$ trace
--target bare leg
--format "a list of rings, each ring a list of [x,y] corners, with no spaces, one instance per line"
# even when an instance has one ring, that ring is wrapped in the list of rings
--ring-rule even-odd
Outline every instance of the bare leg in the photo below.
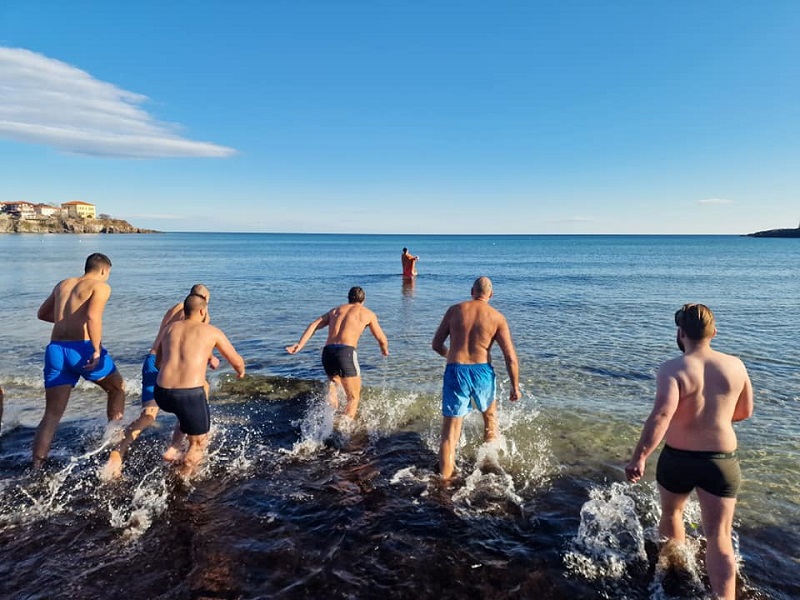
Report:
[[[170,445],[163,455],[163,459],[170,462],[180,460],[183,454],[183,443],[187,436],[181,431],[179,424],[176,424]]]
[[[66,409],[72,389],[70,384],[63,385],[46,388],[45,393],[46,404],[45,413],[37,428],[33,444],[33,466],[36,470],[41,467],[48,454],[55,432]]]
[[[347,400],[347,405],[345,411],[345,415],[355,420],[360,400],[361,386],[361,376],[356,377],[345,377],[340,380],[345,392]]]
[[[205,451],[208,444],[208,434],[192,435],[187,436],[189,441],[189,447],[182,464],[178,471],[179,475],[187,479],[194,475],[201,463],[205,455]]]
[[[496,439],[498,430],[497,417],[497,401],[495,400],[490,405],[485,412],[482,413],[484,421],[484,442],[489,442]]]
[[[121,420],[124,414],[125,398],[124,381],[119,371],[115,371],[104,378],[95,382],[98,385],[107,393],[107,417],[109,421]]]
[[[125,429],[125,437],[114,448],[111,452],[107,463],[101,475],[105,479],[116,478],[121,475],[122,459],[134,441],[138,438],[142,431],[154,423],[159,409],[154,401],[149,401],[144,406],[140,416]]]
[[[441,433],[441,438],[439,458],[440,475],[442,479],[446,480],[451,478],[455,469],[455,459],[456,449],[460,438],[462,426],[463,417],[451,417],[445,416],[443,422]]]
[[[735,599],[735,587],[736,573],[735,556],[732,540],[732,527],[736,498],[726,498],[715,496],[697,487],[697,493],[701,508],[701,517],[707,544],[706,549],[706,568],[713,592],[715,598],[731,600]]]
[[[683,521],[683,511],[690,494],[676,494],[668,491],[659,485],[658,487],[661,501],[661,515],[659,525],[659,534],[676,542],[681,543],[685,542],[685,529]]]

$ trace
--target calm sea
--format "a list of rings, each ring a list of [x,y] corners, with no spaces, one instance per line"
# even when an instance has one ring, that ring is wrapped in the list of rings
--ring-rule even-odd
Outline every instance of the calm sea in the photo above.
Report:
[[[623,469],[652,404],[656,366],[676,354],[672,314],[684,302],[706,302],[715,312],[719,328],[714,347],[742,358],[755,388],[755,416],[736,426],[744,479],[734,530],[740,561],[740,598],[800,598],[800,311],[800,242],[791,240],[719,236],[387,236],[202,233],[143,235],[0,235],[0,384],[7,394],[0,441],[0,596],[24,598],[307,598],[323,594],[332,598],[703,598],[702,534],[696,502],[689,507],[690,551],[678,572],[657,564],[655,456],[649,460],[646,483],[625,484]],[[112,257],[112,292],[104,318],[104,344],[118,363],[130,393],[126,421],[138,415],[139,369],[165,310],[183,298],[191,285],[202,281],[211,289],[210,315],[246,360],[251,387],[226,386],[227,365],[213,374],[211,455],[200,478],[188,487],[175,482],[159,459],[174,421],[166,414],[133,445],[120,484],[102,484],[95,473],[109,451],[103,442],[104,400],[92,385],[79,383],[53,445],[53,465],[42,475],[28,471],[31,440],[44,406],[40,364],[51,326],[36,320],[37,308],[60,278],[81,274],[85,257],[96,250]],[[456,485],[443,489],[433,474],[441,422],[438,402],[444,361],[430,349],[431,337],[448,305],[468,298],[472,280],[481,274],[493,278],[493,305],[507,316],[520,359],[523,400],[511,406],[501,357],[497,354],[503,440],[489,449],[480,443],[481,419],[476,413],[466,419]],[[384,359],[367,331],[358,348],[365,388],[356,432],[329,437],[332,417],[308,383],[323,379],[318,354],[326,338],[319,332],[298,356],[285,353],[310,321],[341,302],[352,285],[362,286],[390,341],[390,356]],[[402,247],[421,256],[413,285],[399,277]]]

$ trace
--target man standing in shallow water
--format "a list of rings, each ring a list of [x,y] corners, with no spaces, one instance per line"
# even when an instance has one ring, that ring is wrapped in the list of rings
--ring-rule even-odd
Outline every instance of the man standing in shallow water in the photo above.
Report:
[[[507,321],[500,312],[488,305],[493,294],[492,283],[488,277],[478,277],[470,290],[472,299],[452,306],[446,312],[434,336],[432,343],[432,349],[447,359],[447,365],[444,373],[442,406],[443,422],[439,458],[440,476],[446,480],[451,478],[455,468],[455,453],[461,433],[463,417],[471,411],[470,401],[474,400],[484,419],[484,441],[489,442],[497,437],[497,422],[496,381],[490,355],[491,346],[496,341],[503,354],[510,381],[510,402],[520,399],[518,362]],[[444,343],[449,336],[451,345],[449,349]]]
[[[184,319],[176,321],[167,326],[156,345],[158,374],[154,392],[155,401],[161,410],[175,414],[178,419],[171,446],[165,454],[165,459],[177,459],[180,455],[183,439],[188,437],[189,446],[179,470],[180,475],[187,478],[194,474],[204,456],[210,428],[210,414],[207,395],[206,370],[211,352],[216,349],[232,366],[241,380],[245,374],[245,363],[221,330],[205,322],[207,318],[207,304],[204,298],[198,295],[190,294],[184,301]]]
[[[661,502],[660,535],[677,543],[685,542],[683,512],[690,493],[695,488],[700,503],[703,531],[706,538],[706,568],[715,598],[734,599],[736,570],[732,536],[733,518],[741,474],[737,454],[737,442],[732,423],[749,418],[753,411],[753,391],[746,368],[740,359],[711,349],[710,343],[716,332],[714,314],[703,304],[686,304],[676,312],[677,344],[684,355],[662,363],[657,375],[656,399],[629,464],[625,468],[627,478],[634,483],[644,475],[646,459],[665,438],[666,444],[659,457],[656,474]]]
[[[412,278],[417,275],[416,264],[419,259],[419,256],[412,255],[405,246],[402,250],[401,261],[403,272],[403,278]]]
[[[379,345],[383,356],[388,356],[388,341],[378,322],[376,314],[364,306],[365,292],[361,287],[352,287],[348,294],[348,303],[334,308],[310,323],[297,343],[286,347],[287,352],[294,355],[301,350],[317,330],[329,327],[327,339],[322,355],[322,364],[329,379],[328,398],[329,402],[334,409],[338,409],[337,385],[342,385],[347,399],[346,416],[355,420],[360,399],[361,387],[360,367],[358,363],[356,350],[359,339],[365,329],[369,328]]]
[[[33,445],[33,467],[40,468],[47,457],[53,437],[67,406],[72,389],[81,377],[98,385],[107,393],[107,415],[109,423],[122,420],[125,402],[124,382],[113,361],[101,344],[104,309],[111,292],[108,280],[111,268],[111,260],[105,254],[95,253],[86,258],[84,276],[65,279],[58,283],[38,310],[38,319],[54,323],[50,342],[45,351],[44,370],[46,406],[44,416],[37,428]]]

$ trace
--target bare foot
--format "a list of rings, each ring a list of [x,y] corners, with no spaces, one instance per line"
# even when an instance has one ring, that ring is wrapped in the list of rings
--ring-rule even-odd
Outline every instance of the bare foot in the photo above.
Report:
[[[163,460],[170,462],[175,462],[180,461],[183,457],[183,453],[180,449],[170,446],[163,454]]]
[[[108,461],[100,470],[98,474],[99,478],[104,481],[110,481],[121,477],[122,461],[121,454],[114,449],[110,454]]]

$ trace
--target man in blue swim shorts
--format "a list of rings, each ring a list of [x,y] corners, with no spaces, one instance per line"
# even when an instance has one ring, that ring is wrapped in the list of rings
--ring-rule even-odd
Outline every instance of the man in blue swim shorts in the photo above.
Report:
[[[124,382],[113,361],[101,344],[103,313],[112,289],[107,282],[111,268],[111,260],[103,254],[95,253],[86,258],[84,276],[69,278],[58,283],[40,307],[37,315],[39,319],[54,324],[50,343],[45,351],[44,371],[46,407],[44,416],[38,425],[33,444],[33,467],[40,468],[47,457],[53,437],[67,406],[72,389],[81,377],[98,385],[107,392],[107,416],[110,422],[121,420],[124,412]]]
[[[444,375],[442,407],[443,421],[439,458],[440,477],[445,480],[451,479],[455,468],[455,453],[461,433],[463,418],[472,408],[472,403],[481,411],[484,421],[484,441],[489,442],[497,437],[497,426],[496,380],[490,357],[491,347],[496,341],[503,354],[510,383],[509,401],[516,401],[520,398],[518,362],[507,321],[501,313],[488,304],[493,294],[492,283],[488,277],[480,277],[472,284],[471,295],[472,299],[452,306],[446,312],[434,336],[432,343],[432,349],[448,360]],[[444,343],[450,337],[450,349]]]
[[[100,476],[105,480],[121,476],[122,461],[127,451],[143,430],[155,423],[159,408],[155,400],[155,391],[158,372],[156,365],[156,349],[160,338],[168,325],[174,322],[184,319],[184,303],[180,302],[167,310],[163,317],[156,337],[142,364],[142,370],[141,415],[126,428],[124,437],[114,448],[111,452],[107,463]],[[208,303],[210,299],[210,292],[206,286],[198,283],[191,288],[190,295],[196,295],[202,298]],[[220,361],[212,354],[209,358],[209,365],[212,369],[216,369]],[[164,459],[173,460],[172,451]],[[209,322],[209,316],[207,311],[205,322]],[[205,387],[207,392],[208,385],[206,381]],[[182,435],[175,445],[182,440]]]
[[[301,350],[317,330],[328,327],[327,341],[322,354],[322,363],[329,380],[328,393],[328,400],[333,409],[338,409],[337,385],[343,388],[348,402],[344,414],[351,419],[355,418],[360,400],[361,386],[360,368],[358,364],[356,348],[362,334],[368,327],[378,343],[383,356],[388,356],[388,341],[379,324],[378,319],[374,312],[364,306],[365,292],[361,287],[352,287],[348,294],[348,303],[334,308],[310,323],[302,335],[298,343],[286,347],[287,352],[294,355]]]
[[[731,423],[749,418],[753,411],[753,391],[746,368],[739,358],[711,349],[711,340],[717,334],[713,312],[706,306],[701,304],[686,304],[675,313],[676,342],[683,355],[661,364],[656,379],[656,399],[631,459],[625,469],[627,478],[634,483],[644,475],[646,460],[664,439],[666,443],[659,457],[656,476],[661,503],[660,536],[678,544],[683,544],[686,536],[683,519],[683,512],[691,491],[695,490],[700,504],[703,532],[706,538],[706,567],[714,598],[734,599],[736,585],[736,558],[732,541],[732,530],[736,498],[741,479],[736,436]]]

